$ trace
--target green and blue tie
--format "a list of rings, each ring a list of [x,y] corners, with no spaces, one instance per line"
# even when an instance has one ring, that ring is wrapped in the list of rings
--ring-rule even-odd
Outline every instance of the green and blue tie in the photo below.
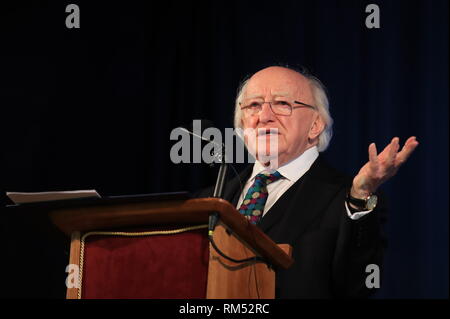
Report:
[[[256,224],[259,222],[262,216],[265,204],[268,196],[267,185],[276,181],[283,177],[278,171],[271,174],[267,172],[258,174],[255,179],[244,198],[243,202],[238,211],[246,217],[251,223]]]

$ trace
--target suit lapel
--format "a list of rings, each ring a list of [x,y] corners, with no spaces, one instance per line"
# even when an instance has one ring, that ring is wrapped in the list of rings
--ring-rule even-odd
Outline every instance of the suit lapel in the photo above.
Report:
[[[306,176],[302,176],[301,178],[284,193],[266,213],[258,225],[263,231],[267,233],[270,229],[280,221],[285,214],[291,207],[290,199],[298,198],[297,193],[300,193],[301,187]]]
[[[232,179],[226,185],[224,196],[224,199],[228,200],[232,205],[236,207],[238,201],[241,193],[244,186],[251,174],[252,170],[252,165],[248,165],[238,176],[236,176]]]
[[[335,172],[330,170],[319,157],[313,164],[308,172],[293,185],[283,194],[266,214],[263,218],[259,226],[263,231],[271,236],[274,241],[281,241],[290,243],[307,230],[313,221],[322,215],[329,203],[343,187],[342,179],[339,181],[334,178]]]

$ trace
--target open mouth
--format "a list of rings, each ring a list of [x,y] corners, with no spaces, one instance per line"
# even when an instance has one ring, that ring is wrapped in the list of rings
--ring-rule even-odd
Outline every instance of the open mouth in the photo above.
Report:
[[[262,128],[258,129],[258,137],[267,136],[272,136],[279,135],[279,130],[276,128]]]

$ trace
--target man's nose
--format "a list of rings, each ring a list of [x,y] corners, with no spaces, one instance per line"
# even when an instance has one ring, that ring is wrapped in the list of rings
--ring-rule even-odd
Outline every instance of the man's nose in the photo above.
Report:
[[[273,121],[276,119],[274,114],[271,108],[271,104],[268,102],[264,102],[262,105],[261,112],[260,110],[259,117],[259,121],[263,123],[267,123],[268,122]]]

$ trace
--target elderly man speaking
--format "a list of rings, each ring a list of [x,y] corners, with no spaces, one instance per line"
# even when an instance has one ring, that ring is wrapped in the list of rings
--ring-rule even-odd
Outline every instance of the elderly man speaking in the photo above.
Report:
[[[225,197],[244,215],[277,243],[289,243],[293,248],[294,265],[290,269],[276,271],[276,298],[355,298],[368,296],[372,290],[366,286],[366,266],[371,265],[381,266],[384,247],[380,221],[385,212],[382,201],[377,198],[377,189],[381,184],[394,175],[418,145],[415,137],[410,137],[400,151],[399,140],[396,136],[378,155],[374,142],[368,146],[368,161],[353,179],[343,175],[325,163],[318,153],[327,149],[332,133],[332,119],[329,113],[328,102],[324,87],[318,79],[308,74],[283,67],[273,66],[257,72],[241,85],[236,101],[235,127],[256,133],[256,139],[249,139],[246,134],[244,138],[248,150],[255,155],[257,161],[242,172],[240,178],[245,184],[241,188],[238,177],[227,183]],[[270,150],[270,141],[276,138],[277,149]],[[268,157],[259,157],[258,154],[268,154]]]

